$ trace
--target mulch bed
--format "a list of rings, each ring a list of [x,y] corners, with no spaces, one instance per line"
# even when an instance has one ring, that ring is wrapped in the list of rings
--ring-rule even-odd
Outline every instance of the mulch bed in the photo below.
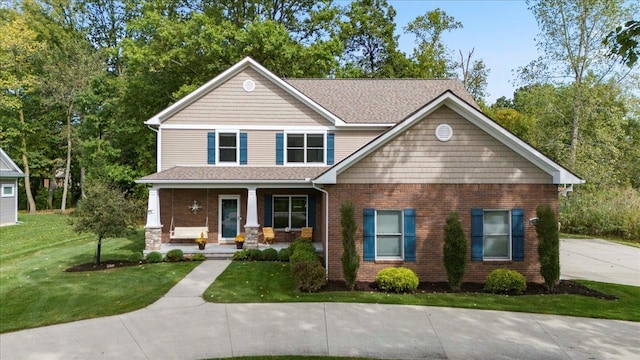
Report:
[[[102,261],[100,266],[96,266],[95,263],[87,263],[70,267],[65,270],[67,272],[75,272],[96,271],[110,269],[119,267],[136,266],[145,263],[144,261],[133,262],[121,260],[108,260]]]
[[[553,292],[549,292],[544,284],[532,283],[527,283],[527,288],[523,295],[565,294],[569,294],[593,297],[608,300],[617,300],[616,296],[605,294],[587,287],[574,281],[568,280],[561,280]],[[421,282],[415,293],[455,293],[446,282]],[[484,288],[484,284],[478,283],[462,283],[461,290],[457,293],[485,293]],[[346,287],[343,281],[329,281],[321,291],[346,291]],[[375,282],[357,282],[355,286],[355,291],[367,291],[365,292],[377,291],[377,287]]]

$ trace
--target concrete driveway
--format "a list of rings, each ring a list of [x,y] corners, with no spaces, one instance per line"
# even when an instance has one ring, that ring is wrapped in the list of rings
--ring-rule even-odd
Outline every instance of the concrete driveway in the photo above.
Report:
[[[562,238],[560,242],[561,279],[582,279],[627,285],[640,286],[640,248],[632,247],[598,239],[570,239]]]

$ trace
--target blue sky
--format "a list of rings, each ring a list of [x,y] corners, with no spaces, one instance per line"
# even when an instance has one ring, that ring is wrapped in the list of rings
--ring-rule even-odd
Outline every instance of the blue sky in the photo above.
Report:
[[[538,33],[537,23],[533,15],[527,8],[525,1],[507,0],[488,1],[484,0],[387,0],[396,9],[396,30],[400,37],[400,49],[410,55],[414,46],[414,39],[408,35],[404,35],[402,28],[416,17],[436,8],[440,8],[463,24],[462,28],[457,29],[443,36],[444,44],[459,57],[458,50],[462,50],[464,55],[475,47],[474,58],[483,60],[490,70],[487,89],[489,94],[488,103],[492,103],[501,96],[512,98],[515,87],[512,82],[515,78],[514,69],[526,65],[539,56],[535,44],[535,38]]]

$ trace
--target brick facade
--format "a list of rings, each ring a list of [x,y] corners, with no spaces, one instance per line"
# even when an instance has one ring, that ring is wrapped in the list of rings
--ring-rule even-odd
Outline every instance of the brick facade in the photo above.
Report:
[[[358,253],[363,255],[363,218],[362,209],[367,208],[400,210],[413,207],[416,211],[416,262],[391,261],[361,261],[358,276],[358,281],[374,281],[376,273],[384,268],[392,266],[405,266],[415,271],[421,281],[433,282],[447,280],[446,271],[443,263],[444,227],[449,211],[457,211],[469,244],[469,258],[463,282],[484,282],[488,273],[497,268],[508,268],[519,271],[530,281],[537,282],[543,281],[539,273],[537,246],[538,242],[534,226],[530,225],[528,219],[535,216],[535,210],[539,203],[549,203],[554,210],[558,205],[557,186],[552,184],[545,185],[539,184],[339,184],[326,187],[330,194],[329,247],[329,279],[334,280],[342,279],[341,261],[342,249],[339,209],[343,202],[349,200],[354,204],[356,210],[355,215],[358,231],[356,236]],[[471,208],[498,209],[524,208],[525,225],[525,261],[470,261],[471,245]]]

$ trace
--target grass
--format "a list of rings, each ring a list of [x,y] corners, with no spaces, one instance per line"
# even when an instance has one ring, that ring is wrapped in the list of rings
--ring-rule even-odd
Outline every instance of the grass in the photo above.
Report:
[[[290,263],[268,262],[233,262],[203,294],[206,301],[225,303],[309,302],[345,302],[440,306],[551,314],[635,321],[640,321],[640,287],[584,281],[579,281],[589,287],[604,293],[617,296],[618,300],[603,300],[595,298],[575,295],[540,295],[510,296],[479,293],[438,293],[392,294],[373,292],[333,292],[303,293],[297,290],[290,273]]]
[[[96,245],[96,239],[90,234],[74,234],[65,215],[45,214],[20,215],[21,225],[0,228],[0,333],[53,324],[123,313],[145,307],[158,299],[198,264],[189,262],[150,264],[89,272],[71,273],[63,271],[74,265],[93,262]],[[144,234],[139,230],[123,238],[103,239],[102,260],[139,260],[144,246]]]

